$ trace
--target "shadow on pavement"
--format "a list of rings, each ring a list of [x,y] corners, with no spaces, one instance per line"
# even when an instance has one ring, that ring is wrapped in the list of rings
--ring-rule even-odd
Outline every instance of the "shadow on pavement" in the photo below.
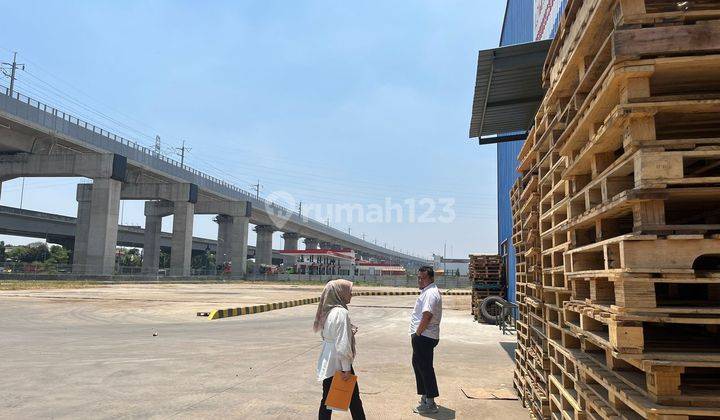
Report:
[[[517,346],[517,342],[511,341],[513,342],[501,342],[499,343],[511,359],[512,360],[514,360],[515,350]]]
[[[418,414],[422,417],[433,419],[442,420],[447,420],[456,419],[456,414],[455,410],[439,405],[438,406],[438,413],[430,414]]]

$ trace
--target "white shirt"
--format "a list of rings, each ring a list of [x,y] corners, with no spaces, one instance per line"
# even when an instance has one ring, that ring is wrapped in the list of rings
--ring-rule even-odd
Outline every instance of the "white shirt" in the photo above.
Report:
[[[336,371],[340,370],[345,371],[350,371],[353,360],[352,347],[352,331],[348,329],[349,319],[349,314],[347,309],[340,307],[335,307],[329,313],[325,322],[322,333],[323,341],[323,347],[317,363],[317,380],[322,381],[327,378],[333,377]]]
[[[429,312],[433,315],[427,327],[420,335],[435,339],[439,339],[440,328],[440,324],[442,317],[442,299],[441,294],[435,283],[431,283],[422,290],[415,304],[410,323],[409,334],[413,334],[417,331],[423,316],[423,312]]]

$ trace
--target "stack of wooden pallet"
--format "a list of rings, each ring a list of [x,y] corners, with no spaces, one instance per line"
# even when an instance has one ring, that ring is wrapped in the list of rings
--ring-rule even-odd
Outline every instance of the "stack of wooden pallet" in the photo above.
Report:
[[[547,340],[545,335],[541,269],[540,262],[539,209],[537,153],[530,153],[531,142],[526,142],[520,153],[522,161],[521,169],[522,175],[512,189],[511,204],[514,217],[513,240],[516,256],[516,299],[519,310],[517,325],[518,344],[515,354],[516,365],[514,375],[514,383],[524,405],[530,409],[537,418],[547,417],[549,413],[549,404],[546,389],[549,361],[547,353]]]
[[[480,305],[482,300],[490,296],[504,296],[506,286],[503,274],[503,263],[502,258],[498,255],[470,254],[469,271],[469,277],[473,284],[472,301],[472,313],[478,321],[481,318],[480,313]]]
[[[513,192],[519,199],[513,209],[516,223],[537,225],[537,235],[519,233],[514,245],[524,256],[516,278],[520,310],[515,385],[536,417],[560,419],[602,418],[693,419],[720,417],[720,1],[600,0],[569,0],[545,65],[543,79],[547,92],[519,158],[522,176]],[[530,274],[528,259],[539,243],[540,279]],[[528,222],[533,210],[521,207],[527,202],[537,201],[537,221]]]

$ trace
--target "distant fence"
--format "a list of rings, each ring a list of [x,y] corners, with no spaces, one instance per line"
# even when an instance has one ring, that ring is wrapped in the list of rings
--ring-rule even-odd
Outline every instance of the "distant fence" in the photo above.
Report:
[[[103,276],[80,274],[72,274],[72,265],[57,265],[16,263],[14,264],[5,264],[4,269],[0,274],[0,280],[41,280],[45,281],[78,280],[112,282],[160,282],[167,283],[180,282],[191,283],[214,282],[228,282],[244,280],[273,282],[322,283],[339,278],[346,278],[354,282],[373,285],[395,287],[417,287],[417,280],[415,276],[375,276],[357,275],[353,276],[339,275],[277,274],[250,274],[240,277],[216,274],[215,270],[193,270],[193,275],[185,277],[168,276],[163,270],[155,276],[142,274],[139,267],[116,267],[116,274],[112,276]],[[436,276],[435,282],[441,289],[470,289],[472,284],[467,276]]]
[[[326,282],[333,279],[342,278],[346,278],[352,281],[384,286],[401,287],[417,287],[417,280],[416,276],[377,276],[357,275],[353,276],[331,275],[312,275],[290,274],[275,274],[271,275],[265,275],[249,276],[248,278],[253,280],[274,281],[303,282],[301,281]],[[472,284],[471,280],[466,276],[436,276],[435,283],[442,288],[463,288],[470,289]]]

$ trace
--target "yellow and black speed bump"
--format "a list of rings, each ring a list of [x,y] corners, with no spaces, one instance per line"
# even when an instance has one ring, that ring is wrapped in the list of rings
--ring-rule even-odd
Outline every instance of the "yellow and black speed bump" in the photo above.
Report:
[[[211,311],[207,316],[210,320],[237,316],[255,314],[280,309],[315,303],[319,302],[319,297],[311,298],[273,303],[225,309],[219,309]]]
[[[319,297],[314,298],[310,298],[266,304],[224,309],[217,309],[210,312],[198,312],[196,316],[206,316],[211,320],[259,313],[309,304],[318,303]],[[388,296],[411,295],[419,295],[419,291],[364,291],[353,293],[353,296]],[[470,295],[472,292],[442,292],[443,295]]]

